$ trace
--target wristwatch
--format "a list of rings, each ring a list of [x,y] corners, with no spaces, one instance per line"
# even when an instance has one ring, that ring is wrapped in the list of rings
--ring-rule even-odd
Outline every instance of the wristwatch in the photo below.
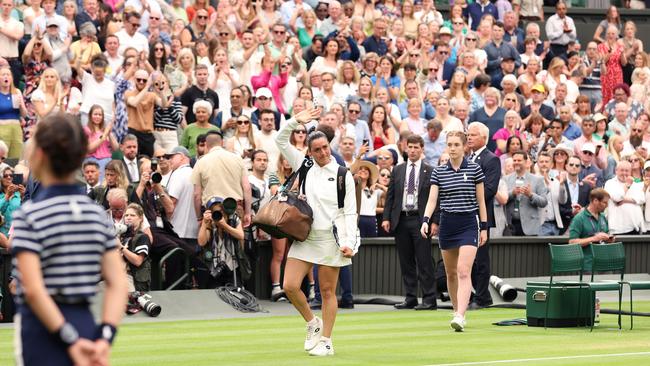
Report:
[[[79,334],[75,327],[71,323],[65,322],[59,329],[56,333],[60,341],[68,347],[72,346],[79,338]]]

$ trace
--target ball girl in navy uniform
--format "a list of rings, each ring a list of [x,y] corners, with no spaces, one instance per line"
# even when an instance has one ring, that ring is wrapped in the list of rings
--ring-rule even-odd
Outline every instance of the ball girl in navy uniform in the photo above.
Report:
[[[454,317],[451,322],[451,327],[457,331],[463,331],[465,326],[465,314],[469,301],[472,286],[470,274],[478,247],[487,241],[487,213],[484,198],[484,175],[479,165],[464,158],[466,135],[462,132],[454,131],[447,134],[447,148],[450,158],[449,163],[435,167],[431,177],[431,188],[421,228],[421,233],[423,237],[438,233],[440,247],[445,267],[448,287],[454,311]],[[439,229],[435,224],[429,225],[431,215],[435,209],[439,198],[441,215]]]
[[[75,182],[75,176],[87,152],[88,141],[80,124],[64,115],[50,115],[39,123],[33,138],[33,150],[29,159],[33,176],[41,182],[42,188],[32,200],[24,204],[15,214],[12,247],[17,274],[17,286],[16,301],[18,308],[15,321],[16,361],[18,365],[108,365],[110,348],[126,304],[126,279],[123,262],[120,257],[113,227],[102,208],[85,195],[85,190]],[[90,311],[89,303],[101,278],[106,284],[102,310],[101,325],[97,326]]]

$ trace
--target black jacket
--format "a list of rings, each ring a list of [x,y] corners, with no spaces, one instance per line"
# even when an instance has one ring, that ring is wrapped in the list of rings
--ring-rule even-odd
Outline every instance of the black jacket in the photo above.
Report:
[[[406,167],[409,162],[407,161],[396,166],[392,172],[390,182],[388,187],[383,216],[383,221],[387,220],[391,222],[391,232],[394,232],[399,222],[403,204],[403,193],[405,189],[406,173]],[[420,217],[423,217],[429,195],[431,184],[430,178],[433,168],[422,160],[420,168],[418,190],[418,209]]]

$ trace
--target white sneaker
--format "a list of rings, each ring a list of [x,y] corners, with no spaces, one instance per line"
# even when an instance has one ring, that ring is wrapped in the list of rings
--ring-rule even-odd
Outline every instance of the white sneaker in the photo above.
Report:
[[[334,351],[333,346],[331,340],[329,340],[321,339],[316,346],[309,353],[310,356],[330,356],[334,355]]]
[[[317,319],[317,323],[315,325],[311,325],[307,324],[307,331],[306,338],[304,343],[304,347],[305,351],[309,351],[315,348],[321,339],[322,333],[323,324],[321,319],[317,317],[314,318]]]
[[[283,290],[278,286],[272,288],[271,296],[271,300],[274,302],[286,302],[287,300],[286,296]]]
[[[463,332],[466,323],[464,317],[458,314],[456,314],[452,320],[450,324],[453,329],[457,332]]]

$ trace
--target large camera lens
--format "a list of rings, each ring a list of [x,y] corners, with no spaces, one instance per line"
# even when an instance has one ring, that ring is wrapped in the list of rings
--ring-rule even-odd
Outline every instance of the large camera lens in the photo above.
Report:
[[[222,219],[223,215],[221,211],[217,210],[212,212],[212,217],[213,221],[220,221]]]
[[[222,204],[224,211],[226,214],[231,215],[235,212],[237,208],[237,204],[236,200],[230,197],[229,197],[225,199],[224,200]]]
[[[157,169],[158,165],[159,162],[157,158],[152,158],[154,159],[151,159],[151,169],[154,173]]]
[[[160,183],[162,180],[162,175],[158,172],[154,172],[151,176],[151,181],[156,184]]]

